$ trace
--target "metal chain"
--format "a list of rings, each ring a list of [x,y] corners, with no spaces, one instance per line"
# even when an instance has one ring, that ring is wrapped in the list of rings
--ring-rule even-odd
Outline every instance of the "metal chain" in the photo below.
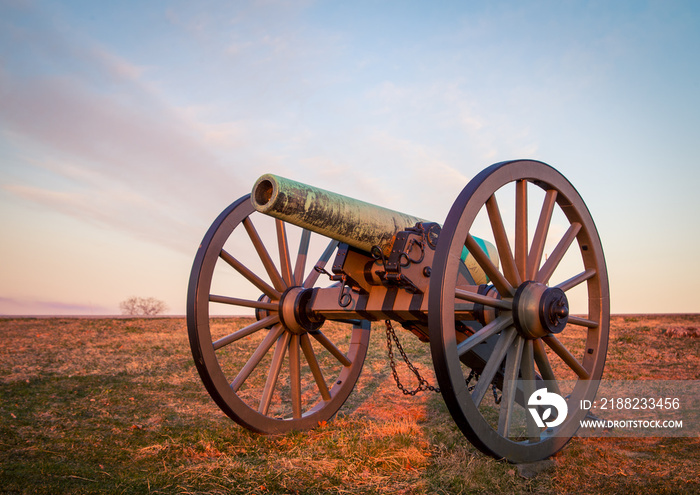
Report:
[[[390,364],[395,382],[404,395],[409,395],[414,396],[419,392],[428,390],[439,393],[440,389],[432,386],[423,378],[415,367],[409,360],[402,347],[394,330],[390,320],[386,320],[387,347]],[[400,381],[396,368],[396,364],[394,360],[392,345],[393,340],[403,359],[410,371],[414,373],[418,380],[419,384],[417,388],[410,391],[406,389]]]
[[[472,369],[469,374],[466,380],[466,385],[469,392],[471,392],[476,388],[476,384],[470,386],[471,379],[479,380],[479,374]],[[500,404],[502,398],[502,394],[500,397],[498,396],[495,384],[492,384],[492,391],[494,398],[495,404]]]
[[[472,392],[476,386],[476,384],[474,385],[470,385],[471,380],[475,378],[478,382],[479,376],[479,374],[473,369],[471,369],[469,374],[466,380],[466,384],[468,392]]]
[[[496,404],[500,404],[500,403],[502,399],[502,395],[499,397],[497,394],[496,388],[495,384],[492,384],[492,390],[494,398],[494,400]]]

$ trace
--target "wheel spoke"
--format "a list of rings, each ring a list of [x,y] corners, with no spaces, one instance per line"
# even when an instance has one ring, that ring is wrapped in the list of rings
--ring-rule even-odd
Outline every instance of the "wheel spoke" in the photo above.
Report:
[[[525,339],[517,334],[513,343],[508,349],[506,357],[505,372],[503,378],[503,384],[501,404],[499,415],[498,433],[505,438],[509,437],[510,422],[513,406],[514,408],[521,358]]]
[[[509,241],[505,229],[500,211],[496,198],[493,194],[486,203],[487,211],[499,256],[505,277],[513,287],[518,287],[523,282],[517,269]]]
[[[301,418],[301,375],[300,354],[299,335],[292,335],[289,349],[290,369],[291,393],[293,418],[297,419]]]
[[[275,350],[273,356],[268,375],[263,391],[259,408],[259,412],[264,415],[268,414],[271,401],[277,382],[289,342],[292,334],[286,331],[282,336],[278,338]]]
[[[262,359],[285,330],[281,324],[276,324],[269,332],[235,378],[231,385],[234,392],[237,392],[253,371],[258,365]]]
[[[516,197],[515,212],[515,262],[522,279],[526,280],[526,272],[528,248],[528,234],[527,181],[523,179],[516,181],[515,188]]]
[[[472,394],[473,401],[478,408],[488,388],[491,384],[505,357],[517,333],[515,327],[510,327],[502,332],[484,369]]]
[[[546,284],[558,266],[571,244],[582,227],[579,222],[572,223],[567,231],[554,249],[551,255],[539,270],[535,279],[538,282]]]
[[[320,330],[315,330],[317,331],[309,332],[311,336],[315,339],[325,348],[344,366],[350,366],[352,363],[345,354],[336,347]]]
[[[497,308],[505,310],[512,310],[512,301],[508,300],[497,299],[492,297],[461,289],[455,289],[455,297],[459,299],[481,304],[485,306]]]
[[[254,273],[244,265],[227,252],[222,249],[220,253],[220,257],[260,290],[272,299],[279,300],[281,293],[272,287]]]
[[[512,316],[500,316],[488,324],[463,341],[458,344],[457,349],[458,355],[461,357],[476,346],[490,337],[500,332],[513,324],[513,320]]]
[[[533,345],[533,340],[527,339],[524,346],[520,368],[520,371],[523,382],[523,392],[525,402],[535,391],[535,381],[536,379],[534,366]],[[531,442],[539,441],[540,437],[540,431],[529,411],[526,411],[526,425],[528,436]],[[526,403],[525,408],[528,408]]]
[[[547,388],[550,392],[554,392],[561,395],[557,382],[545,350],[544,345],[540,339],[535,339],[533,348],[534,354],[534,359],[540,372],[540,374],[547,384]]]
[[[271,302],[256,301],[218,295],[210,294],[209,300],[213,302],[237,306],[259,309],[271,310],[275,311],[279,309],[279,304]]]
[[[243,220],[243,224],[247,233],[255,248],[258,255],[274,286],[277,291],[282,292],[287,288],[287,284],[283,280],[272,259],[264,245],[249,216]]]
[[[527,280],[534,280],[541,263],[542,256],[544,251],[545,243],[557,197],[557,191],[554,189],[547,190],[538,222],[534,235],[527,261]]]
[[[568,323],[573,325],[582,326],[589,328],[596,328],[599,326],[598,322],[592,320],[574,316],[568,316]]]
[[[304,334],[300,336],[301,342],[301,347],[307,362],[308,363],[323,400],[327,401],[331,399],[331,397],[319,365],[313,350],[308,334]]]
[[[589,379],[590,375],[577,360],[555,336],[549,335],[542,339],[564,362],[568,367],[572,370],[582,379]]]
[[[512,296],[515,292],[512,286],[505,278],[470,234],[468,234],[465,243],[466,248],[491,281],[502,296]]]
[[[282,220],[275,219],[279,251],[280,262],[283,279],[288,286],[292,286],[293,284],[291,261],[285,224]]]
[[[592,278],[598,272],[594,269],[589,269],[555,286],[565,292]]]
[[[301,285],[304,277],[304,271],[308,253],[311,231],[304,229],[302,233],[296,262],[293,274],[294,278],[294,285],[299,286]]]
[[[309,288],[313,287],[317,280],[320,274],[319,270],[324,268],[339,243],[337,240],[331,240],[314,267],[310,272],[303,285],[304,288]]]
[[[275,314],[266,317],[237,331],[214,342],[213,343],[214,350],[217,350],[242,338],[252,334],[262,329],[276,324],[280,322],[279,316]]]

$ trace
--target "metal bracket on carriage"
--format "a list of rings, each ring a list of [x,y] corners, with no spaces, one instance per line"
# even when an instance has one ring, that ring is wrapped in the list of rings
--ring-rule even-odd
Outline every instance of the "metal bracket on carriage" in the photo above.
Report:
[[[370,271],[373,264],[374,260],[363,252],[344,243],[340,243],[331,270],[333,274],[330,279],[334,281],[341,281],[344,286],[348,286],[353,290],[362,294],[370,291],[372,285],[377,285],[367,278],[366,273]],[[364,278],[358,275],[365,274]]]
[[[440,227],[437,223],[427,222],[418,222],[415,226],[396,233],[392,241],[386,257],[385,250],[376,245],[372,250],[372,256],[382,263],[384,270],[376,271],[376,275],[381,279],[383,285],[392,286],[397,286],[411,293],[418,293],[422,294],[426,292],[431,271],[430,267],[440,231]]]

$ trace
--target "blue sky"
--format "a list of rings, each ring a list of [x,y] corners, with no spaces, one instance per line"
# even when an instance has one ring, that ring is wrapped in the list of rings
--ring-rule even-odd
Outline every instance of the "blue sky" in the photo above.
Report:
[[[700,3],[688,2],[324,2],[281,0],[242,2],[123,2],[0,0],[0,257],[0,314],[117,314],[119,302],[133,294],[163,298],[174,314],[183,314],[188,274],[194,254],[207,227],[226,205],[249,191],[258,175],[271,172],[441,222],[463,186],[484,167],[509,158],[535,158],[555,166],[576,186],[593,214],[604,245],[611,282],[613,312],[700,312],[694,281],[700,279],[698,212],[700,97]]]

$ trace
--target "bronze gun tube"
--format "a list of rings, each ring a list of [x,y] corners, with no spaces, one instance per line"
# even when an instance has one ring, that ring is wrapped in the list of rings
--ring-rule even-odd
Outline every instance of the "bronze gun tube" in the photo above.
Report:
[[[265,214],[349,245],[370,254],[373,245],[383,247],[391,242],[396,233],[416,225],[416,223],[429,221],[295,181],[271,174],[263,174],[254,184],[251,195],[251,200],[256,210]],[[461,258],[477,284],[488,283],[488,278],[465,248]],[[475,238],[494,264],[498,265],[498,256],[495,246],[484,240]]]

